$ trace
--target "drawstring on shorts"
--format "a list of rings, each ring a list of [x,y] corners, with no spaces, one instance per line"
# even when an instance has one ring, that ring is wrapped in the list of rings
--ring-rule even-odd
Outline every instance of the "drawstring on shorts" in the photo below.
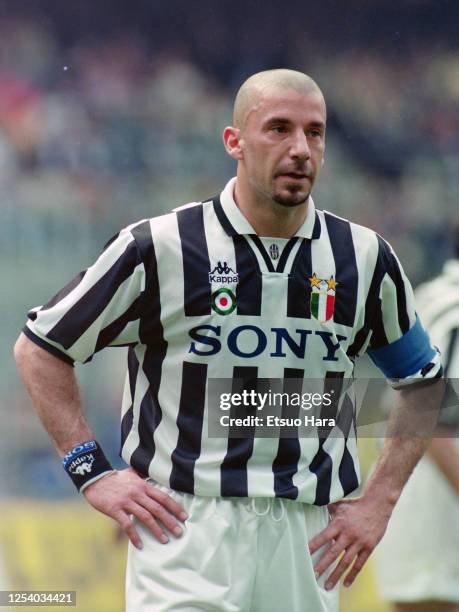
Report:
[[[250,503],[246,506],[248,510],[253,512],[256,516],[261,517],[268,515],[270,512],[270,516],[273,522],[281,522],[285,515],[285,510],[283,501],[278,498],[258,498],[254,497],[250,499]],[[264,500],[266,503],[266,507],[260,511],[257,506],[257,500]],[[280,512],[276,517],[275,507],[276,505],[280,506]]]

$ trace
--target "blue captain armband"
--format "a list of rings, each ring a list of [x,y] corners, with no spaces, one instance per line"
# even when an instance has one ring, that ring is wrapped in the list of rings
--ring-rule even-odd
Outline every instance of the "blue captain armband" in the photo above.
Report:
[[[439,350],[431,346],[429,337],[418,318],[412,328],[398,340],[388,345],[375,349],[367,349],[368,354],[377,367],[385,374],[392,386],[396,388],[434,378],[442,376],[442,369]]]

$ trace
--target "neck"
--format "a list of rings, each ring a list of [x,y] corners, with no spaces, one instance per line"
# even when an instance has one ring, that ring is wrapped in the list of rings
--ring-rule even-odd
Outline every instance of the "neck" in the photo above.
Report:
[[[236,204],[252,226],[259,237],[275,237],[288,238],[293,237],[303,223],[306,217],[308,208],[309,198],[303,203],[297,206],[289,207],[282,206],[270,198],[256,195],[253,191],[245,182],[238,179],[235,186],[234,197]]]

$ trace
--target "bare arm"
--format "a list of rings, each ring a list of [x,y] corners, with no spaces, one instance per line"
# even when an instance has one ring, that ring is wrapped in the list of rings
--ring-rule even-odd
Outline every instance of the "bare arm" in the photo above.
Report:
[[[331,564],[340,559],[336,567],[326,582],[326,588],[333,588],[345,571],[353,564],[344,581],[345,586],[350,586],[368,558],[384,534],[393,509],[411,473],[428,446],[438,415],[438,411],[444,392],[444,380],[438,380],[428,386],[410,387],[397,391],[397,404],[392,411],[387,434],[379,461],[360,498],[344,500],[329,505],[331,521],[328,527],[314,537],[309,544],[310,552],[314,553],[325,544],[331,543],[330,547],[321,557],[314,568],[319,577]]]
[[[36,345],[22,333],[14,348],[16,363],[20,374],[35,407],[39,417],[56,447],[59,454],[62,458],[67,451],[80,443],[95,438],[83,415],[80,394],[73,367],[69,364],[58,358]]]
[[[49,434],[61,457],[74,447],[95,437],[84,416],[81,399],[73,367],[36,345],[22,333],[14,348],[15,357],[18,369],[40,419]],[[141,540],[130,518],[131,513],[141,520],[161,542],[166,543],[168,539],[155,517],[176,535],[181,535],[181,529],[173,515],[184,521],[186,517],[183,508],[167,495],[148,484],[131,468],[118,471],[91,484],[85,489],[84,494],[88,502],[97,509],[117,521],[129,537],[134,545],[141,548]]]

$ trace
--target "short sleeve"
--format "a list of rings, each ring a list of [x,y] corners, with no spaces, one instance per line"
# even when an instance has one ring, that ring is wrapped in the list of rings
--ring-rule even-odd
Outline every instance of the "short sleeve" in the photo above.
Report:
[[[35,343],[69,363],[89,361],[96,352],[107,346],[133,345],[139,341],[139,321],[142,297],[145,287],[145,269],[141,251],[130,228],[126,228],[110,241],[92,266],[79,274],[47,303],[31,310],[28,314],[28,320],[24,333]]]
[[[375,364],[387,377],[394,388],[442,376],[442,369],[439,350],[431,344],[429,337],[416,313],[412,287],[397,257],[389,244],[378,236],[379,252],[377,264],[381,281],[379,285],[379,293],[372,316],[370,341],[367,352]]]

